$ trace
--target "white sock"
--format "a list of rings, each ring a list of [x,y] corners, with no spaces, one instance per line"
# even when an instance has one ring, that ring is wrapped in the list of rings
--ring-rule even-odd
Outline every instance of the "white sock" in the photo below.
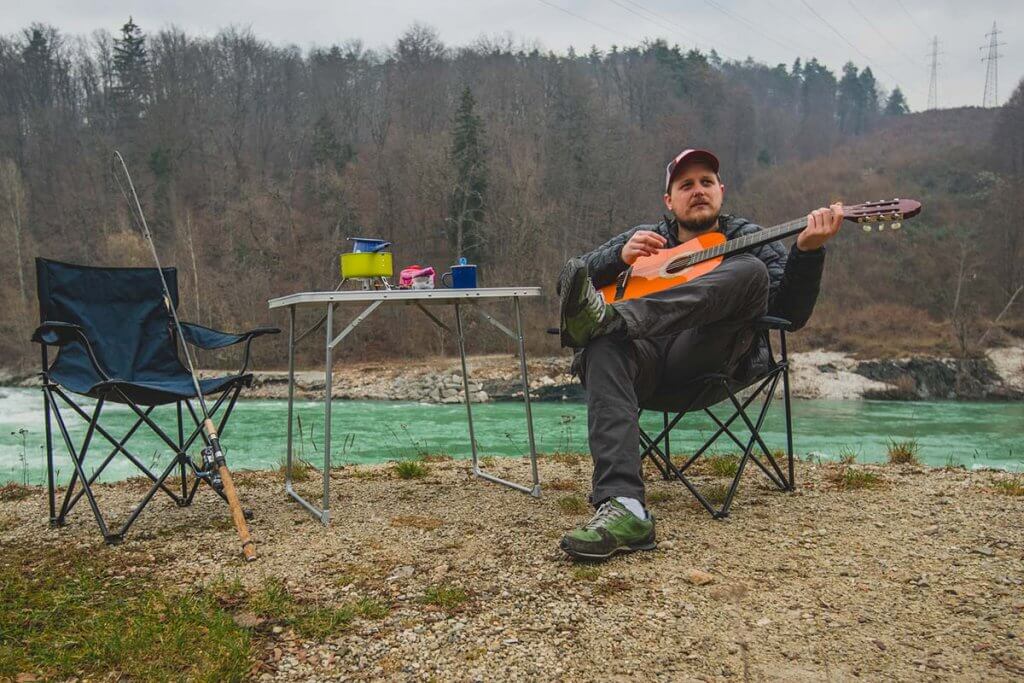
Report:
[[[644,507],[640,501],[634,498],[624,497],[616,497],[616,500],[635,516],[639,519],[644,520],[648,519],[648,515]]]

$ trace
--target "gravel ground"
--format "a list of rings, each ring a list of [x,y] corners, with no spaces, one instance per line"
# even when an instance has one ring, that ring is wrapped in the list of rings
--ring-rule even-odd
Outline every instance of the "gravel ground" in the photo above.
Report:
[[[648,485],[658,523],[659,549],[593,565],[573,565],[556,547],[563,531],[587,518],[585,511],[565,512],[588,492],[589,463],[568,456],[543,460],[541,500],[470,478],[466,462],[434,462],[423,479],[401,480],[388,465],[348,467],[333,472],[336,522],[324,529],[284,495],[278,473],[237,473],[243,503],[257,511],[252,527],[261,559],[243,565],[224,506],[206,490],[188,510],[158,499],[143,515],[122,546],[104,547],[84,501],[61,530],[47,528],[44,496],[37,491],[24,500],[0,502],[0,545],[9,553],[29,544],[123,560],[124,570],[179,584],[236,578],[254,592],[270,577],[279,577],[298,599],[329,605],[369,596],[391,608],[383,620],[357,619],[349,629],[319,642],[304,641],[290,629],[261,624],[249,614],[235,617],[257,631],[257,680],[620,680],[1022,680],[1024,664],[1024,498],[1001,495],[993,484],[1009,474],[887,466],[855,466],[883,477],[881,489],[840,491],[828,479],[836,466],[798,463],[798,491],[790,495],[768,489],[757,471],[746,476],[729,520],[715,521],[698,509],[681,485],[652,479]],[[117,519],[144,485],[132,481],[100,486],[99,497]],[[424,592],[436,587],[461,588],[469,599],[448,609],[424,603]],[[492,466],[498,474],[526,479],[526,462],[500,459]],[[318,485],[312,479],[299,485],[312,495]]]

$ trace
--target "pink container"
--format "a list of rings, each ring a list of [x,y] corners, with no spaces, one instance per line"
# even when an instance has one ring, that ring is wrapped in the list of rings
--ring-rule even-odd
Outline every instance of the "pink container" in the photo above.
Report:
[[[422,267],[418,265],[413,265],[403,269],[400,273],[399,278],[399,288],[422,289],[434,289],[435,271],[431,266]]]

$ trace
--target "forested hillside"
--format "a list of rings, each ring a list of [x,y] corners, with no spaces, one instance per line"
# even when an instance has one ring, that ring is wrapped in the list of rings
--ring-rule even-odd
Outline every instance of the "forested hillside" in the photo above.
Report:
[[[793,218],[834,198],[852,202],[896,196],[919,197],[926,211],[899,233],[864,234],[850,223],[831,249],[819,311],[798,342],[879,354],[925,351],[964,354],[1005,338],[1003,329],[986,332],[1024,282],[1024,93],[1020,87],[1002,110],[962,109],[910,114],[899,90],[885,91],[870,71],[851,64],[836,75],[809,56],[789,65],[738,63],[659,42],[601,52],[554,54],[493,40],[460,47],[444,46],[431,29],[414,25],[387,51],[368,51],[357,42],[307,51],[268,43],[245,31],[228,30],[210,38],[169,30],[150,33],[131,22],[116,32],[76,38],[39,25],[0,40],[0,231],[7,247],[0,253],[0,365],[28,367],[37,352],[27,340],[37,320],[32,258],[37,255],[90,264],[150,265],[150,257],[111,176],[111,152],[119,148],[133,171],[163,262],[179,266],[183,319],[235,330],[272,320],[265,299],[294,291],[333,288],[347,235],[380,236],[395,242],[396,263],[447,266],[461,254],[480,264],[482,284],[541,284],[548,297],[526,308],[529,339],[537,351],[557,348],[542,330],[557,320],[553,283],[563,260],[636,223],[658,220],[664,165],[683,146],[708,146],[722,159],[727,209],[766,224]],[[375,324],[355,333],[369,354],[436,354],[452,344],[405,310],[385,312]],[[1000,326],[1020,334],[1024,294],[1003,315]],[[478,351],[506,349],[505,338],[481,328]],[[283,359],[283,342],[259,350],[264,365]]]

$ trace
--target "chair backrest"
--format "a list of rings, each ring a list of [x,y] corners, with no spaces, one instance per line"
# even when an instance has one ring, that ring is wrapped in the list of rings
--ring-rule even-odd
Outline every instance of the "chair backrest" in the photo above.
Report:
[[[179,359],[172,321],[157,268],[111,268],[83,266],[36,258],[37,287],[41,322],[52,321],[76,324],[82,327],[99,363],[112,379],[134,381],[179,374],[185,370]],[[100,381],[82,345],[76,342],[63,347],[49,370],[56,380],[74,390]],[[176,268],[164,268],[163,272],[175,309],[178,304]]]

